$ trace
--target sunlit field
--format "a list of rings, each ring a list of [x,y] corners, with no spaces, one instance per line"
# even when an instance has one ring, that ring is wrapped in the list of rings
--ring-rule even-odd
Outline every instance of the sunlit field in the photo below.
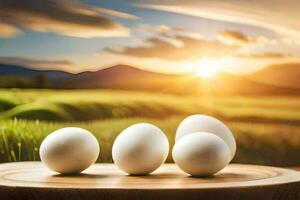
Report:
[[[167,134],[171,147],[174,142],[174,136],[177,125],[185,116],[196,113],[204,113],[212,115],[225,121],[232,130],[237,140],[238,148],[234,162],[262,164],[284,166],[300,165],[299,155],[300,149],[300,99],[296,96],[291,97],[285,96],[268,97],[216,96],[181,96],[154,93],[102,90],[0,90],[0,162],[27,160],[39,160],[38,149],[41,142],[52,130],[67,126],[75,126],[85,128],[92,132],[100,140],[101,151],[98,162],[112,162],[111,155],[111,147],[115,137],[126,127],[137,122],[150,122],[160,127]],[[172,162],[170,155],[167,162]]]

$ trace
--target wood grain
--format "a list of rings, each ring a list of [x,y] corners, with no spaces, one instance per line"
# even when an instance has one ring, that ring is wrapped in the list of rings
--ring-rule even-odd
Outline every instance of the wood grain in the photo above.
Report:
[[[128,199],[132,200],[137,199],[185,199],[189,200],[196,199],[249,199],[296,200],[300,200],[300,172],[292,170],[272,167],[251,165],[231,164],[214,176],[203,178],[190,177],[181,171],[173,164],[166,164],[149,176],[128,176],[122,173],[115,165],[109,164],[96,164],[78,175],[65,176],[49,171],[41,162],[21,162],[17,163],[0,164],[0,200],[11,200],[18,199],[22,200],[79,199],[89,200],[104,199]]]
[[[300,171],[300,167],[289,167],[288,169],[297,170],[295,171]]]

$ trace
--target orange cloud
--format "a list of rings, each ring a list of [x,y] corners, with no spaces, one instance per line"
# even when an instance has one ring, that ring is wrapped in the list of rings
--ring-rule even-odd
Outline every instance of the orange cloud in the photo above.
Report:
[[[241,46],[246,45],[258,44],[262,44],[266,42],[267,40],[265,37],[261,36],[250,36],[245,34],[241,32],[228,30],[218,31],[217,37],[219,40],[226,44],[233,45]]]
[[[202,36],[200,33],[185,29],[185,28],[180,27],[176,26],[164,25],[164,24],[156,26],[151,26],[147,24],[139,24],[138,28],[137,29],[144,32],[152,32],[157,34],[161,36],[171,37],[173,33],[174,34],[176,34],[185,35],[194,38],[202,38]]]
[[[5,23],[0,22],[0,37],[5,38],[11,38],[15,36],[21,32],[18,28],[12,25]]]
[[[69,36],[89,38],[90,37],[104,37],[125,36],[129,35],[129,29],[103,15],[103,13],[111,15],[125,16],[124,13],[110,11],[94,6],[92,6],[72,0],[26,0],[22,1],[18,0],[2,0],[0,3],[0,20],[12,26],[17,26],[40,32],[51,32],[63,35]]]
[[[300,0],[295,0],[284,1],[280,0],[255,0],[251,1],[239,0],[209,0],[163,0],[159,1],[153,0],[142,0],[138,1],[132,0],[136,6],[145,8],[158,10],[194,16],[216,20],[240,24],[244,24],[257,26],[267,28],[275,31],[281,33],[299,38],[300,26]]]
[[[95,7],[93,8],[96,12],[100,12],[100,13],[109,15],[122,18],[129,19],[139,19],[139,17],[131,14],[118,11],[113,10],[100,7]]]
[[[183,44],[178,46],[171,43],[164,39],[156,37],[149,38],[144,41],[149,45],[134,47],[124,47],[123,49],[119,50],[108,48],[104,49],[108,52],[114,54],[123,55],[136,57],[143,58],[157,58],[165,60],[173,61],[180,60],[198,60],[204,57],[209,58],[221,57],[231,53],[238,48],[237,47],[225,44],[219,41],[215,40],[209,40],[193,38],[188,36],[179,35],[175,35],[170,38],[179,41]]]
[[[260,59],[275,59],[286,58],[290,58],[295,57],[287,54],[286,54],[275,52],[262,52],[260,53],[240,53],[235,55],[235,57],[241,58],[245,58]]]

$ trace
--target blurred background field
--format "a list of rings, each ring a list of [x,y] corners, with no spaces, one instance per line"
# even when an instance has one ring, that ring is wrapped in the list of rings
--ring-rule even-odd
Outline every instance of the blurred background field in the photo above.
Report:
[[[300,149],[300,101],[298,96],[247,96],[181,95],[146,92],[111,90],[49,90],[33,89],[29,90],[15,89],[2,89],[0,93],[0,162],[32,160],[39,160],[38,149],[41,142],[48,134],[57,129],[67,126],[73,126],[85,128],[92,132],[100,140],[101,152],[98,162],[112,162],[111,155],[111,147],[116,136],[125,128],[132,124],[139,122],[150,122],[160,127],[167,134],[171,147],[174,142],[174,138],[177,125],[183,118],[191,114],[202,113],[212,115],[226,122],[233,132],[236,138],[238,147],[234,162],[249,163],[283,166],[293,166],[300,165],[299,153]],[[173,162],[170,155],[167,162]]]

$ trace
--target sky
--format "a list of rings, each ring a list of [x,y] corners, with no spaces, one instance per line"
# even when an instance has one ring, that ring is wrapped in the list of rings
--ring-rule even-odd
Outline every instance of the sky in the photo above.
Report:
[[[148,70],[169,73],[194,73],[211,70],[223,71],[235,74],[246,74],[251,73],[273,64],[290,63],[300,62],[300,1],[296,0],[226,0],[157,0],[104,0],[100,1],[92,0],[0,0],[0,63],[17,64],[32,68],[43,69],[57,69],[75,73],[90,70],[96,70],[118,64],[126,64]]]

